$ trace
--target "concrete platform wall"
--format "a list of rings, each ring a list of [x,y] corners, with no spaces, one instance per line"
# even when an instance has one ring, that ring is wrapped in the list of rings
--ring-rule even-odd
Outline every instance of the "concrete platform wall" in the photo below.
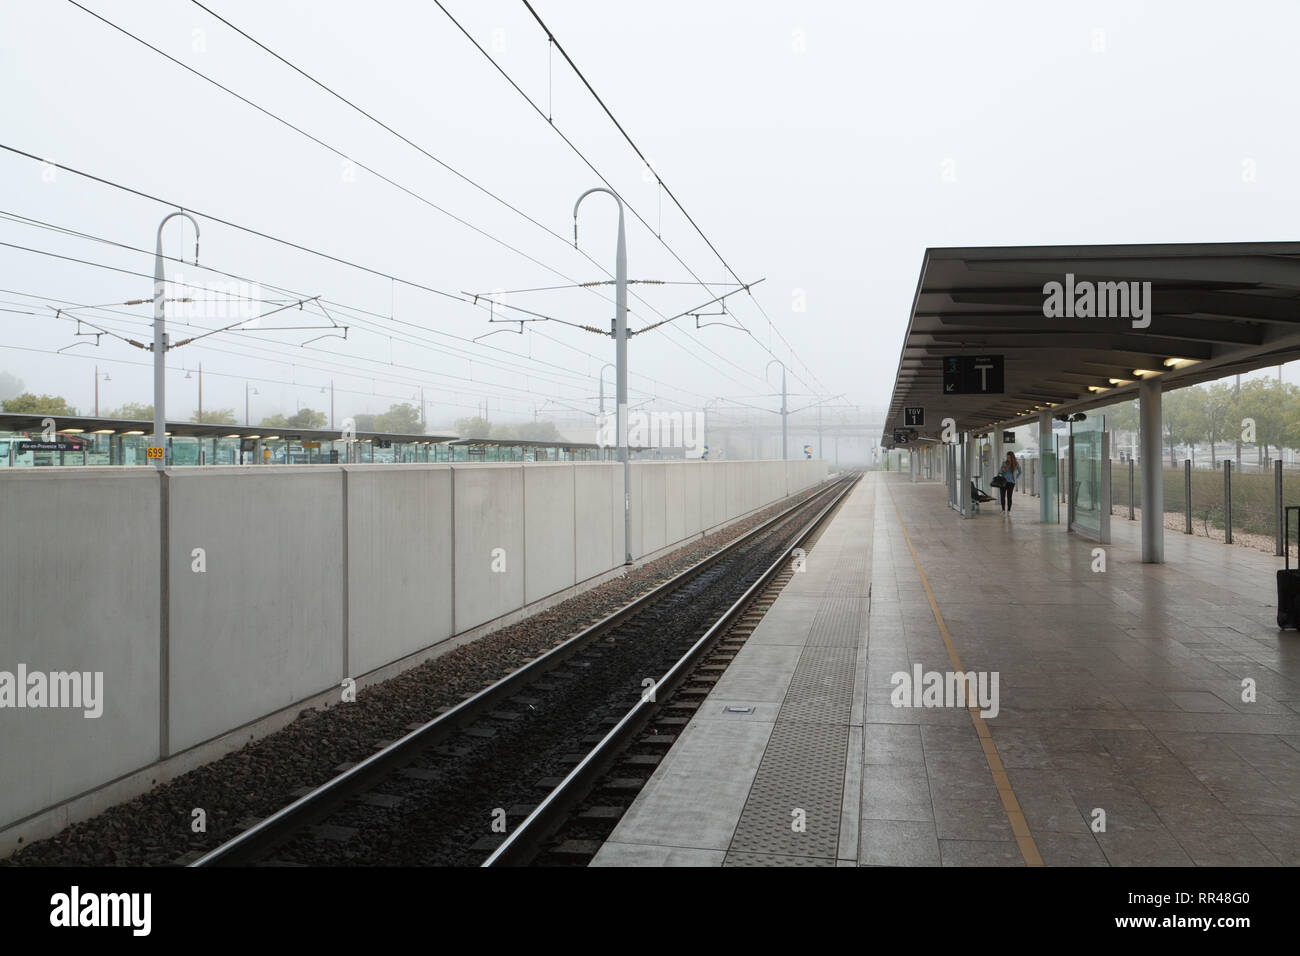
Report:
[[[102,672],[102,714],[86,718],[84,708],[14,708],[9,700],[0,711],[0,825],[27,815],[156,759],[159,751],[159,631],[158,602],[160,547],[158,478],[151,471],[89,467],[73,469],[9,469],[0,482],[0,525],[5,540],[0,550],[0,669],[16,677],[21,664],[30,672]]]
[[[187,467],[160,477],[151,469],[126,467],[0,472],[0,603],[0,671],[103,671],[103,716],[88,720],[79,709],[0,709],[0,830],[158,762],[338,687],[340,682],[388,665],[622,566],[624,557],[622,466],[616,463]],[[635,560],[679,543],[825,478],[823,462],[675,462],[632,463],[632,553]],[[158,622],[164,592],[168,609],[166,630]],[[165,519],[167,575],[161,575]]]

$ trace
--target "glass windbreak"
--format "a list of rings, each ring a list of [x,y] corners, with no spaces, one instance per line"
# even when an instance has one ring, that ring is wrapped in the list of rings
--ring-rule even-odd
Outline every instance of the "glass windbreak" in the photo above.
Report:
[[[1053,523],[1059,521],[1058,499],[1058,457],[1056,448],[1058,440],[1054,435],[1052,441],[1045,447],[1040,449],[1040,497],[1043,504],[1042,518],[1046,523]]]
[[[1106,464],[1102,458],[1102,451],[1105,416],[1096,416],[1074,424],[1071,444],[1072,460],[1069,472],[1071,484],[1070,494],[1072,525],[1086,535],[1100,540],[1102,508],[1110,505],[1102,500],[1102,469]]]

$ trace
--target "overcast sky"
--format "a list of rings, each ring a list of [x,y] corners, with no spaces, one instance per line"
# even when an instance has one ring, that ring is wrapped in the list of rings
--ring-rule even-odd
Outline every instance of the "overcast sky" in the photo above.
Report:
[[[86,7],[398,184],[388,184],[62,0],[7,0],[0,8],[0,143],[167,200],[163,205],[0,150],[0,210],[142,249],[146,254],[0,219],[0,241],[112,266],[139,276],[0,246],[0,314],[0,368],[89,412],[98,364],[103,408],[152,400],[150,354],[107,336],[94,346],[48,304],[119,305],[83,315],[103,328],[148,341],[150,307],[119,304],[151,296],[152,248],[159,219],[178,204],[200,214],[200,264],[261,283],[264,310],[303,295],[337,304],[268,316],[254,333],[222,334],[168,353],[169,418],[191,415],[198,385],[184,373],[204,364],[204,406],[244,409],[245,383],[256,389],[251,419],[303,405],[328,409],[327,385],[334,380],[338,416],[383,409],[424,392],[432,424],[470,415],[486,400],[495,420],[527,420],[567,409],[595,410],[599,369],[615,355],[612,340],[552,320],[468,342],[492,329],[489,310],[348,267],[212,221],[210,215],[453,295],[597,282],[614,269],[615,204],[595,195],[583,205],[578,251],[572,247],[572,203],[599,179],[558,133],[563,133],[651,226],[627,214],[630,277],[693,284],[634,287],[632,329],[685,310],[727,290],[735,279],[659,187],[520,2],[496,0],[409,2],[206,0],[209,8],[445,163],[441,165],[360,115],[195,5],[177,0],[83,0]],[[717,396],[776,408],[774,355],[789,364],[793,407],[828,398],[873,412],[887,406],[924,248],[953,245],[1291,240],[1295,237],[1300,132],[1292,113],[1300,7],[1293,3],[952,3],[535,1],[538,13],[719,253],[744,281],[766,280],[705,321],[744,326],[696,328],[691,317],[630,341],[632,402],[693,411]],[[504,294],[502,300],[573,323],[609,328],[611,287]],[[169,263],[169,276],[239,294],[244,290],[217,274]],[[173,219],[163,237],[167,255],[193,257],[193,227]],[[229,323],[223,315],[178,316],[174,339]],[[452,16],[554,122],[553,129],[451,20]],[[322,332],[274,328],[331,323],[350,325],[346,340]]]

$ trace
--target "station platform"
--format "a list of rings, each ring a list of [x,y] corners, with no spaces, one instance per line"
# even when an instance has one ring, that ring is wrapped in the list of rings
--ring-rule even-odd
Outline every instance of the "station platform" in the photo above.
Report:
[[[1141,565],[1137,524],[1114,518],[1105,571],[1094,570],[1094,544],[1055,525],[1039,525],[1037,498],[1019,499],[1009,520],[994,509],[966,521],[946,507],[943,484],[870,472],[851,495],[717,685],[591,865],[851,866],[856,865],[1274,866],[1300,864],[1300,634],[1276,629],[1274,572],[1281,558],[1167,531],[1163,565]],[[962,672],[984,676],[985,701],[934,700],[915,691],[904,700],[894,677]]]

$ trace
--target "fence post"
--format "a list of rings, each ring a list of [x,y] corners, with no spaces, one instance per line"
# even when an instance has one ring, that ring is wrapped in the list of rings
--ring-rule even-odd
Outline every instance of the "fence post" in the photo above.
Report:
[[[1192,513],[1191,496],[1192,498],[1192,461],[1189,459],[1185,459],[1185,533],[1189,535],[1193,534]]]
[[[1107,458],[1105,462],[1107,470],[1107,479],[1106,483],[1107,489],[1107,514],[1113,514],[1113,460]]]
[[[1224,510],[1225,522],[1225,543],[1229,544],[1233,543],[1232,529],[1231,486],[1231,459],[1224,459],[1224,488],[1225,506]]]
[[[1135,477],[1135,468],[1134,459],[1130,456],[1128,464],[1128,497],[1129,509],[1128,518],[1130,521],[1135,520],[1134,501]]]
[[[1287,543],[1285,539],[1283,488],[1283,463],[1280,457],[1274,462],[1275,480],[1276,543],[1275,553],[1278,557],[1286,554]]]

